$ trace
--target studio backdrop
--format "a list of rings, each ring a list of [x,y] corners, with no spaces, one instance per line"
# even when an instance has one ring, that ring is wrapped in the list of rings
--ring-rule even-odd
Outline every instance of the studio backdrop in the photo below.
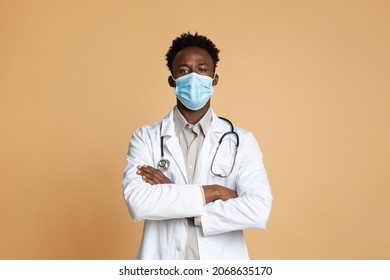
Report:
[[[217,72],[220,77],[211,104],[217,114],[228,118],[237,125],[253,132],[261,146],[274,198],[272,213],[266,231],[248,230],[244,232],[252,259],[390,259],[390,2],[385,0],[333,1],[286,0],[282,1],[165,1],[161,0],[69,1],[2,1],[0,8],[0,259],[135,259],[144,224],[132,221],[122,196],[122,178],[130,136],[138,127],[160,121],[175,105],[175,95],[167,80],[170,74],[165,65],[165,54],[173,39],[185,31],[198,32],[211,38],[221,51]]]

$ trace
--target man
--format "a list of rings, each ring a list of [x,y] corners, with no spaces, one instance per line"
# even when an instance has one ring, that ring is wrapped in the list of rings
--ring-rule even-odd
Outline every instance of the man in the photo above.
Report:
[[[251,133],[232,125],[230,121],[218,117],[210,107],[210,98],[213,93],[213,87],[217,85],[219,77],[215,72],[219,58],[219,51],[207,37],[196,34],[185,33],[175,39],[166,55],[167,65],[171,73],[167,81],[176,92],[177,104],[164,120],[151,126],[142,127],[135,132],[130,143],[123,183],[124,197],[133,219],[137,221],[145,221],[143,236],[137,259],[249,259],[243,233],[244,229],[253,228],[264,229],[270,214],[272,197],[259,146]]]

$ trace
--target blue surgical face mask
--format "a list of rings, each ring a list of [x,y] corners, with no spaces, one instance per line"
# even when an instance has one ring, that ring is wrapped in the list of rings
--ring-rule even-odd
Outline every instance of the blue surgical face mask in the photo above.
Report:
[[[200,109],[206,105],[210,98],[213,94],[213,80],[211,77],[195,73],[191,73],[184,76],[180,77],[176,79],[176,89],[175,89],[177,97],[184,106],[191,110],[195,111]]]

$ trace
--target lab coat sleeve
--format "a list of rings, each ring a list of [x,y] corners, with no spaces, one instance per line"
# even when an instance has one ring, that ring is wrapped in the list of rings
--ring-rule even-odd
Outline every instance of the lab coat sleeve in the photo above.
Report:
[[[219,200],[205,205],[204,213],[201,218],[203,232],[205,236],[252,228],[259,229],[265,229],[270,213],[272,202],[272,197],[267,175],[264,166],[262,153],[256,140],[250,132],[240,146],[241,154],[236,180],[237,192],[238,197],[225,201]]]
[[[137,166],[145,164],[153,166],[153,154],[151,130],[144,127],[135,132],[130,142],[127,158],[128,162],[124,172],[123,189],[124,198],[127,204],[130,213],[134,221],[149,220],[162,220],[198,216],[203,214],[203,194],[200,186],[193,184],[188,185],[170,184],[163,184],[151,185],[143,181],[141,177],[137,174]]]

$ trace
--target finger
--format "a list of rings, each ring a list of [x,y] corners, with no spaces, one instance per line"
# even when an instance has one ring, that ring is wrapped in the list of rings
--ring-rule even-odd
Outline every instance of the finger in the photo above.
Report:
[[[160,182],[165,182],[170,181],[169,178],[168,178],[159,170],[149,166],[145,166],[141,168],[140,169],[142,174],[148,177],[153,180]]]
[[[155,184],[162,183],[172,183],[170,179],[167,177],[159,170],[149,166],[141,166],[143,167],[139,167],[139,169],[137,172],[138,175],[143,176],[147,179]]]
[[[138,172],[140,175],[147,176],[151,178],[157,177],[156,176],[156,172],[152,167],[148,167],[142,166],[144,167],[139,168]]]
[[[138,164],[136,174],[140,176],[146,182],[151,184],[155,184],[154,180],[153,182],[153,177],[150,173],[146,168],[146,165],[143,166],[139,165]]]
[[[137,174],[141,176],[145,176],[149,181],[155,183],[155,184],[160,183],[172,183],[172,181],[167,177],[159,170],[147,165],[138,165],[137,168],[138,169]]]
[[[155,185],[156,183],[152,180],[151,180],[148,178],[144,176],[142,178],[145,182],[150,184],[151,185]]]
[[[151,168],[141,167],[137,173],[138,175],[142,176],[142,179],[147,182],[151,184],[153,184],[164,183],[164,179],[159,175],[158,171]]]
[[[152,173],[152,171],[147,167],[149,166],[138,166],[137,168],[137,172],[136,172],[137,174],[142,176],[147,175],[150,177],[151,177]]]

